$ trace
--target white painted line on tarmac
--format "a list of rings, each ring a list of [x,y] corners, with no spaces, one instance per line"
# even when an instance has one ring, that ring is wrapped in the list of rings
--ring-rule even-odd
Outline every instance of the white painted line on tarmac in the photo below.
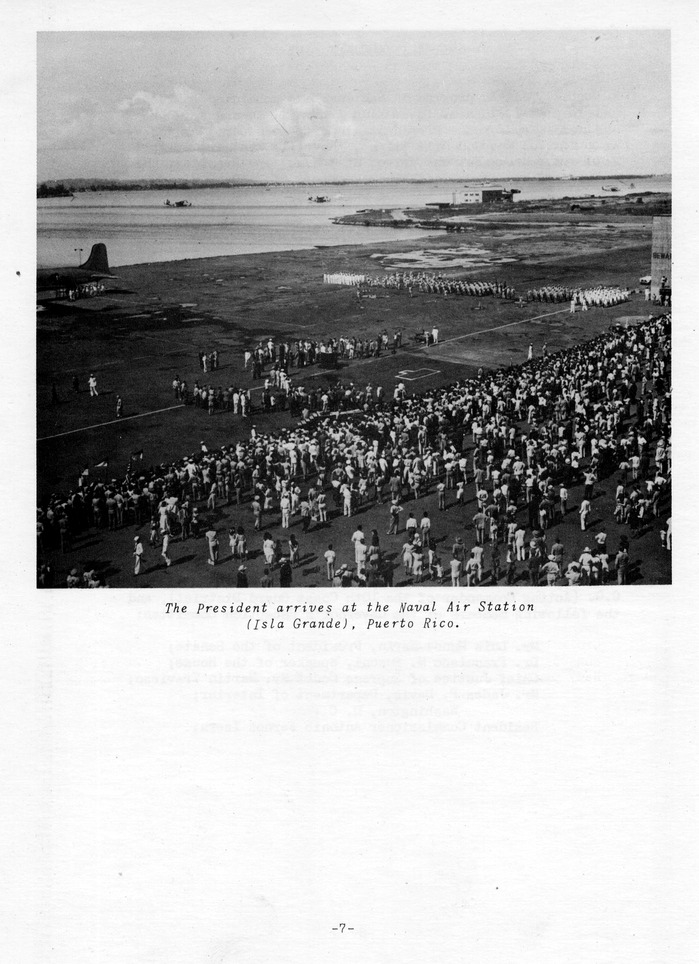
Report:
[[[120,424],[130,420],[137,419],[164,412],[175,410],[185,407],[184,403],[177,405],[168,407],[108,421],[103,423],[99,423],[92,425],[37,439],[37,442],[59,438],[78,433],[118,423]]]
[[[421,369],[409,370],[403,370],[394,376],[396,379],[400,378],[410,382],[416,381],[436,374],[440,374],[442,370],[422,368]]]
[[[519,325],[526,324],[544,318],[569,312],[569,308],[559,310],[520,320],[491,328],[481,329],[440,341],[434,345],[416,347],[414,351],[424,351],[433,348],[439,348],[444,345],[470,337],[482,334],[496,331]]]

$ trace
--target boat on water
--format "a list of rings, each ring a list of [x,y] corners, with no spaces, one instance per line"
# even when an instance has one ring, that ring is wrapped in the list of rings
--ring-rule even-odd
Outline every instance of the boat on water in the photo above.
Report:
[[[606,186],[602,185],[602,190],[610,192],[618,192],[619,188],[615,186]]]
[[[184,208],[191,207],[192,203],[187,200],[183,200],[172,202],[168,199],[164,202],[164,206],[174,208]]]
[[[318,195],[314,196],[309,196],[308,200],[317,203],[324,203],[330,201],[330,196],[325,196]]]

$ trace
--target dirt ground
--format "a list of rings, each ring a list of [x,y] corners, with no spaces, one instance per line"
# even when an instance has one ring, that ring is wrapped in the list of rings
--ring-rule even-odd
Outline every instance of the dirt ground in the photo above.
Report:
[[[376,359],[358,359],[333,373],[312,368],[291,373],[294,384],[336,380],[393,388],[399,376],[415,394],[472,374],[480,367],[493,368],[525,361],[529,344],[539,354],[545,343],[550,353],[596,336],[621,319],[639,320],[652,312],[639,286],[639,277],[650,271],[651,222],[643,219],[610,225],[543,223],[540,214],[535,223],[481,223],[462,235],[426,235],[424,239],[379,244],[119,267],[117,280],[106,295],[55,308],[37,314],[37,498],[72,490],[82,469],[108,459],[108,470],[91,468],[92,475],[123,478],[131,452],[143,449],[146,466],[197,452],[203,439],[210,449],[248,435],[253,420],[262,432],[292,424],[286,412],[244,420],[224,412],[210,417],[199,408],[179,406],[170,385],[176,373],[190,385],[201,376],[197,352],[219,350],[221,367],[205,379],[208,384],[259,389],[243,367],[243,352],[264,337],[325,339],[331,335],[368,336],[401,328],[404,348]],[[567,304],[518,304],[490,298],[444,297],[379,288],[373,297],[358,299],[354,289],[323,284],[323,273],[341,271],[380,273],[386,256],[414,250],[467,247],[476,244],[494,258],[513,258],[506,264],[484,264],[468,269],[440,269],[443,274],[478,279],[501,278],[521,293],[544,284],[621,285],[635,290],[629,304],[570,315]],[[149,548],[139,586],[209,586],[234,584],[236,567],[227,557],[227,527],[242,524],[252,530],[250,508],[218,507],[214,520],[220,531],[223,561],[217,568],[207,566],[203,539],[172,544],[174,565],[167,571],[157,551]],[[358,523],[382,533],[382,547],[398,554],[402,540],[386,537],[387,507],[365,507],[359,519],[331,518],[328,528],[300,536],[303,564],[294,572],[295,583],[311,586],[326,585],[321,553],[333,541],[341,562],[353,563],[349,537]],[[88,530],[67,555],[52,554],[58,586],[65,583],[65,573],[78,564],[104,572],[111,587],[136,585],[130,566],[134,527],[111,533]],[[648,583],[670,582],[670,554],[661,548],[658,524],[632,542],[632,580]],[[427,508],[447,562],[451,542],[473,515],[475,491],[466,507],[437,514],[434,494],[405,508],[420,517]],[[569,560],[590,541],[580,530],[575,509],[559,529]],[[614,478],[599,487],[594,521],[612,518]],[[415,331],[437,325],[440,344],[426,348],[412,342]],[[249,542],[256,554],[248,563],[251,586],[257,585],[262,568],[260,547]],[[90,399],[86,384],[91,371],[98,379],[99,397]],[[116,395],[123,397],[125,418],[115,420]],[[620,535],[610,521],[607,532],[614,552]],[[80,392],[72,390],[73,376],[78,376]],[[283,536],[276,517],[273,535]],[[54,384],[60,401],[51,402]],[[467,527],[465,544],[474,542]],[[572,506],[581,496],[573,490]]]

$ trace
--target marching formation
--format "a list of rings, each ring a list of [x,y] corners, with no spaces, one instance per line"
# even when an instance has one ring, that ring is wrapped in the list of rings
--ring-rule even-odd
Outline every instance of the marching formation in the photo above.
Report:
[[[345,272],[336,272],[334,273],[325,273],[323,276],[323,282],[327,284],[343,285],[348,286],[356,286],[367,282],[367,275],[361,274]]]
[[[616,286],[609,286],[599,285],[593,288],[581,289],[556,285],[552,286],[549,285],[534,289],[529,289],[526,294],[526,302],[559,303],[570,302],[572,312],[578,307],[584,310],[591,306],[598,307],[611,307],[629,300],[630,291]]]
[[[519,296],[513,287],[502,281],[483,281],[449,278],[439,274],[412,271],[387,273],[383,275],[371,275],[347,273],[324,274],[323,279],[324,283],[343,285],[406,289],[411,296],[416,292],[434,294],[480,297],[497,297],[507,300],[513,300]],[[556,285],[548,285],[526,291],[526,302],[559,303],[570,302],[572,313],[577,307],[586,310],[590,307],[611,307],[629,300],[630,291],[616,286],[599,285],[595,287],[583,289]]]
[[[436,294],[480,297],[491,296],[507,299],[515,299],[516,295],[515,289],[501,281],[484,281],[450,278],[440,274],[410,271],[411,272],[392,272],[381,275],[363,275],[355,274],[323,275],[326,283],[342,284],[390,289],[407,290],[412,297],[415,292]]]

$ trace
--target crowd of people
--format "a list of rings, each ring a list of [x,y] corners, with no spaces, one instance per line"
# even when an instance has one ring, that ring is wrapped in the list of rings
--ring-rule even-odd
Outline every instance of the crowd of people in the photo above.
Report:
[[[526,302],[555,303],[570,303],[572,313],[578,308],[585,311],[590,307],[611,307],[629,301],[630,291],[617,286],[598,285],[594,287],[583,289],[557,285],[547,285],[533,289],[529,289],[526,293]]]
[[[94,297],[103,294],[106,290],[105,284],[99,280],[95,282],[89,282],[69,288],[56,288],[56,299],[66,298],[71,301]]]
[[[324,283],[341,284],[360,287],[365,286],[369,288],[375,287],[407,290],[411,296],[416,292],[428,294],[456,295],[478,297],[492,296],[512,300],[516,297],[515,288],[502,281],[485,281],[451,278],[438,273],[419,271],[407,271],[403,272],[390,272],[379,275],[370,275],[343,273],[329,274],[324,275]]]
[[[513,286],[499,280],[485,281],[450,278],[438,273],[408,271],[371,275],[345,273],[325,274],[324,283],[344,285],[406,289],[411,296],[416,292],[432,294],[471,296],[480,298],[490,296],[513,301],[519,296]],[[560,285],[545,285],[526,291],[525,302],[558,303],[570,303],[572,312],[577,308],[585,311],[590,307],[611,307],[629,300],[630,291],[618,286],[600,285],[583,289]]]
[[[377,357],[391,350],[396,350],[402,346],[402,329],[396,328],[391,335],[386,328],[362,339],[352,335],[348,335],[330,338],[325,341],[306,340],[302,342],[282,342],[278,344],[270,342],[264,359],[260,359],[259,379],[264,377],[264,365],[269,363],[272,372],[282,372],[292,367],[301,368],[318,363],[323,364],[323,354],[330,355],[337,359],[347,359]]]
[[[398,350],[402,345],[402,329],[395,329],[391,335],[385,329],[366,339],[349,336],[329,339],[325,342],[276,342],[272,339],[245,353],[245,369],[253,363],[253,380],[264,380],[260,404],[255,403],[251,390],[232,385],[226,387],[202,384],[196,379],[191,388],[177,373],[173,378],[172,385],[174,400],[200,408],[212,415],[218,412],[227,412],[247,418],[260,410],[267,412],[290,410],[291,414],[305,417],[317,411],[327,412],[355,407],[375,398],[377,404],[381,399],[384,390],[378,385],[374,391],[370,386],[356,391],[353,384],[319,388],[293,384],[289,369],[293,366],[304,368],[317,362],[321,367],[336,367],[338,360],[352,361],[361,358],[380,357],[382,353]],[[436,339],[435,328],[426,337],[426,343],[434,343]],[[301,345],[304,353],[303,361],[298,352]]]
[[[343,285],[348,286],[356,286],[367,282],[367,276],[364,274],[345,272],[337,272],[333,273],[325,273],[323,276],[323,282],[327,284]]]
[[[260,342],[254,349],[245,351],[245,369],[251,368],[253,382],[263,378],[266,366],[270,366],[278,370],[287,371],[293,367],[302,368],[317,364],[323,367],[335,367],[338,353],[338,341],[332,337],[325,340],[304,339],[276,342],[270,337],[267,342]]]
[[[198,360],[199,366],[202,372],[205,373],[211,372],[219,368],[220,362],[219,353],[218,348],[208,352],[204,351],[198,351]]]
[[[414,397],[399,389],[388,402],[367,388],[337,387],[326,407],[322,392],[314,410],[306,406],[296,427],[261,435],[253,424],[249,437],[212,452],[203,450],[148,470],[132,465],[124,478],[101,482],[81,474],[77,487],[65,496],[54,495],[37,510],[38,559],[45,570],[51,549],[68,553],[77,535],[87,527],[110,530],[150,524],[149,546],[158,548],[167,568],[173,541],[205,537],[210,565],[217,565],[219,535],[213,521],[217,508],[228,507],[241,520],[242,540],[250,554],[245,528],[252,527],[252,541],[261,539],[267,579],[284,567],[286,585],[303,549],[277,548],[273,557],[265,534],[300,523],[299,539],[313,529],[331,527],[336,516],[351,517],[367,505],[386,505],[387,539],[404,539],[400,559],[408,580],[451,578],[452,585],[480,583],[488,571],[491,581],[526,579],[535,585],[582,584],[614,578],[622,584],[629,577],[629,541],[666,510],[671,472],[670,417],[670,314],[629,327],[616,327],[587,343],[513,367],[490,372]],[[392,540],[384,547],[377,531],[344,569],[340,585],[393,585]],[[605,534],[610,518],[589,529],[597,483],[614,476],[616,488],[613,520],[625,533],[613,552]],[[430,518],[456,506],[459,531],[448,554],[438,548]],[[575,528],[591,534],[584,552],[569,558],[558,535],[575,518]],[[408,508],[410,501],[435,498],[420,520]],[[573,507],[570,492],[580,486],[580,502]],[[240,553],[241,533],[235,525],[236,551]],[[135,574],[141,572],[141,552],[135,558]],[[665,528],[667,549],[671,544],[669,523]],[[334,557],[331,582],[339,577]]]

